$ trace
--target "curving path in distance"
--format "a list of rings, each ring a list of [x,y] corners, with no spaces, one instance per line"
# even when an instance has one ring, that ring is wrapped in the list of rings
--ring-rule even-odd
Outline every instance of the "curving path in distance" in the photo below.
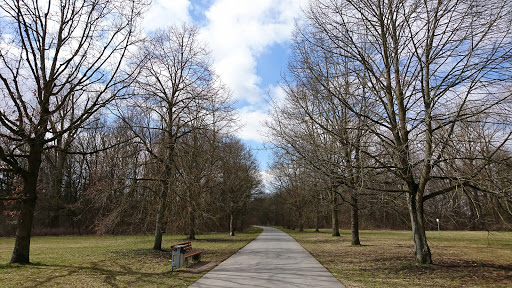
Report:
[[[189,287],[194,288],[261,287],[322,287],[337,288],[344,287],[335,277],[289,235],[275,228],[263,227],[263,231],[258,237],[235,254],[220,264]]]

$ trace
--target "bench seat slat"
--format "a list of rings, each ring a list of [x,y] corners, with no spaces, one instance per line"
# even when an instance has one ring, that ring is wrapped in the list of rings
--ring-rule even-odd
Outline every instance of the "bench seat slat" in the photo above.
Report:
[[[202,253],[202,251],[194,251],[196,252],[192,252],[185,254],[185,256],[186,258]]]

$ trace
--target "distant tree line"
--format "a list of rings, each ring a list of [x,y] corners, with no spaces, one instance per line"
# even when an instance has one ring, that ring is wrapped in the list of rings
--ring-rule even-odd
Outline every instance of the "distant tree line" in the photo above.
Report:
[[[0,1],[0,213],[0,236],[17,235],[11,263],[29,264],[30,238],[34,234],[98,233],[102,234],[155,233],[153,249],[162,249],[162,233],[182,233],[192,240],[196,234],[208,231],[228,231],[232,235],[245,224],[249,205],[260,184],[257,163],[250,150],[234,136],[233,109],[229,92],[212,69],[212,60],[206,45],[199,41],[197,28],[187,24],[153,31],[146,37],[137,24],[149,4],[144,1],[120,0]]]
[[[286,93],[285,99],[275,99],[271,120],[267,123],[272,144],[278,150],[274,164],[275,192],[258,203],[266,212],[260,214],[263,222],[292,228],[317,227],[330,223],[334,236],[338,235],[340,223],[351,227],[352,244],[360,245],[359,228],[407,228],[412,230],[416,262],[424,264],[433,263],[425,231],[436,227],[438,218],[443,229],[510,229],[512,222],[511,160],[512,40],[512,3],[507,1],[452,0],[446,1],[384,0],[319,0],[310,2],[297,22],[292,45],[292,52],[282,86]]]

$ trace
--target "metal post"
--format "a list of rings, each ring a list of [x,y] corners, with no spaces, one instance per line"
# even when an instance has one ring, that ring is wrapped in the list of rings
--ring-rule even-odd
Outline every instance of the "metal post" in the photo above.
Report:
[[[436,220],[438,228],[438,235],[440,235],[440,222],[439,218],[436,218]]]

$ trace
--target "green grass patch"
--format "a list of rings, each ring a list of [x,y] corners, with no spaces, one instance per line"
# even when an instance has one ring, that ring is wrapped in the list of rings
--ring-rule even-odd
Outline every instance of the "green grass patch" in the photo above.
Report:
[[[151,249],[153,242],[153,236],[74,236],[52,237],[33,237],[31,243],[31,265],[8,265],[14,244],[14,238],[0,238],[0,287],[186,287],[204,275],[206,271],[196,274],[180,269],[171,273],[171,257],[170,246],[187,240],[181,235],[164,235],[163,244],[165,251],[156,251]],[[196,240],[192,240],[192,247],[203,251],[202,256],[202,261],[219,263],[226,259],[258,236],[261,232],[261,228],[252,228],[231,238],[227,233],[217,234],[198,235]]]
[[[434,265],[416,265],[414,261],[412,233],[408,231],[361,231],[360,237],[362,246],[351,246],[350,231],[342,231],[342,237],[332,237],[329,230],[322,230],[319,234],[310,229],[304,232],[282,229],[293,237],[347,287],[512,287],[512,232],[451,231],[427,232]]]

